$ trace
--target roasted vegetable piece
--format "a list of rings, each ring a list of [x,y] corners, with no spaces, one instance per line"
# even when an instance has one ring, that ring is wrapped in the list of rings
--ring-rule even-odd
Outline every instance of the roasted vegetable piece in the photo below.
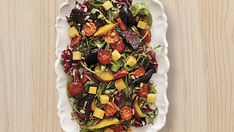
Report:
[[[100,72],[100,66],[96,66],[95,69],[95,73],[97,74],[95,74],[98,80],[102,81],[103,82],[110,82],[110,81],[114,80],[113,73],[109,70],[107,70]]]
[[[137,118],[142,118],[144,115],[139,106],[138,102],[138,98],[137,97],[134,101],[134,108]]]
[[[126,130],[124,126],[122,125],[114,125],[110,127],[113,131],[114,129],[114,132],[125,132]]]
[[[121,38],[116,31],[112,31],[114,32],[111,32],[104,36],[106,42],[110,43],[108,44],[113,44],[120,40]]]
[[[82,28],[82,32],[83,32],[85,36],[90,36],[94,35],[95,31],[96,33],[97,28],[95,24],[91,22],[87,22]]]
[[[110,31],[111,31],[116,27],[117,23],[113,24],[108,24],[99,28],[98,31],[94,34],[95,38],[97,36],[101,36],[105,35]]]
[[[140,33],[142,37],[144,37],[143,41],[146,43],[150,43],[151,41],[151,31],[147,30],[141,30]]]
[[[118,111],[118,109],[117,105],[113,102],[108,102],[104,107],[105,114],[107,117],[112,116]]]
[[[73,47],[79,44],[80,41],[82,37],[80,34],[79,36],[78,36],[73,39],[72,40],[70,44],[71,47]]]
[[[146,98],[149,92],[150,88],[149,84],[145,83],[143,85],[138,92],[138,95],[141,97]]]
[[[84,84],[88,81],[88,78],[86,73],[84,73],[81,79],[81,83]]]
[[[134,17],[133,16],[128,7],[125,3],[120,9],[120,14],[119,12],[120,17],[125,24],[129,26],[136,25],[137,24]]]
[[[92,49],[94,50],[90,50],[92,51],[88,53],[85,58],[85,61],[88,66],[95,64],[98,62],[97,59],[98,49]]]
[[[130,29],[128,29],[128,30],[124,32],[124,37],[126,41],[129,45],[132,45],[130,46],[134,49],[138,49],[138,48],[140,44],[140,38],[137,33]]]
[[[121,108],[120,111],[120,116],[122,120],[130,120],[132,118],[133,114],[132,109],[127,106],[125,106]]]
[[[114,79],[119,79],[124,77],[128,75],[128,71],[126,70],[120,70],[122,71],[118,71],[118,72],[114,74]]]
[[[125,31],[127,28],[121,19],[122,18],[118,18],[117,21],[122,31]]]
[[[70,84],[69,83],[67,90],[68,88],[69,93],[73,96],[77,96],[79,94],[83,91],[83,87],[82,83],[78,82],[74,82]]]
[[[90,130],[97,129],[98,129],[113,125],[116,125],[120,123],[118,119],[116,118],[111,118],[107,119],[104,119],[102,120],[97,124],[95,126],[87,127],[87,129],[92,129]]]
[[[122,52],[125,48],[125,44],[124,44],[122,39],[119,40],[119,41],[111,45],[111,47],[119,52]]]
[[[148,71],[148,73],[147,71],[145,75],[137,79],[133,80],[133,84],[137,84],[142,83],[140,82],[146,83],[150,80],[152,76],[156,71],[155,69],[152,69]]]
[[[112,60],[112,55],[110,51],[108,50],[103,50],[99,51],[97,56],[99,63],[104,65],[109,64]]]
[[[130,74],[132,75],[136,78],[138,78],[144,75],[145,73],[145,68],[143,67],[141,67],[139,68]]]

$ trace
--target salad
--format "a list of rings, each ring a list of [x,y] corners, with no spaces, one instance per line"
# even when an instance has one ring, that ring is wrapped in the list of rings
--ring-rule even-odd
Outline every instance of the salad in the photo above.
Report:
[[[147,6],[143,3],[132,4],[132,0],[86,0],[82,3],[76,2],[67,19],[70,26],[68,33],[71,39],[70,43],[62,53],[61,58],[61,63],[67,76],[67,92],[68,98],[73,110],[72,115],[72,119],[76,120],[80,127],[82,132],[91,131],[117,132],[124,131],[129,131],[131,127],[141,127],[152,124],[158,113],[158,109],[155,103],[157,96],[157,92],[156,85],[150,81],[153,74],[157,73],[158,65],[156,58],[155,47],[150,46],[151,36],[152,16]]]

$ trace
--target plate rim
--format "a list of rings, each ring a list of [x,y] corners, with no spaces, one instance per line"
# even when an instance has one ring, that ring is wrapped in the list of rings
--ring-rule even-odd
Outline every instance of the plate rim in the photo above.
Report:
[[[64,122],[65,121],[66,121],[63,114],[64,114],[65,109],[61,109],[61,104],[64,103],[64,100],[68,100],[67,95],[64,99],[64,92],[62,95],[60,87],[62,87],[60,84],[61,80],[65,78],[62,78],[62,75],[64,71],[61,72],[61,68],[60,59],[61,50],[59,49],[60,37],[61,37],[59,32],[58,31],[61,25],[59,25],[59,21],[66,21],[64,17],[63,19],[62,13],[62,9],[66,7],[67,6],[69,6],[70,2],[75,1],[73,0],[66,0],[59,8],[58,13],[56,18],[56,22],[55,26],[56,30],[56,49],[55,53],[56,57],[55,65],[56,79],[56,88],[58,96],[57,112],[58,118],[59,116],[60,125],[63,130],[67,132],[72,132],[78,129],[77,128],[77,127],[66,126]],[[164,99],[166,107],[162,117],[163,119],[160,125],[162,125],[156,129],[157,131],[159,130],[165,125],[166,121],[166,117],[168,112],[169,102],[167,97],[168,81],[168,76],[167,74],[169,70],[170,64],[168,57],[168,53],[166,52],[164,56],[163,54],[165,60],[164,60],[166,64],[165,64],[167,68],[163,74],[164,76],[165,74],[165,86],[165,92]],[[168,28],[167,17],[162,3],[158,0],[147,0],[149,1],[156,2],[160,7],[162,12],[161,15],[165,21],[163,24],[164,24],[165,28],[165,32],[163,37],[165,37],[165,41],[164,46],[165,44],[165,50],[168,51],[168,43],[166,37],[167,30]],[[76,122],[77,126],[79,125]],[[70,107],[71,107],[69,103],[68,103]]]

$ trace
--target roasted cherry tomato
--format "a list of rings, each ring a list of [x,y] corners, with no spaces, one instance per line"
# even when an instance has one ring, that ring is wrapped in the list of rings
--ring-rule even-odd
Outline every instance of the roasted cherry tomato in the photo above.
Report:
[[[82,78],[81,79],[81,83],[84,84],[87,82],[88,78],[87,79],[87,75],[88,74],[84,73]]]
[[[94,34],[97,30],[97,28],[95,24],[91,22],[88,22],[83,26],[82,31],[83,31],[85,36],[90,36],[94,35]]]
[[[82,37],[80,34],[79,36],[78,36],[73,39],[72,40],[70,44],[71,47],[73,47],[79,44],[80,41]]]
[[[144,83],[142,87],[140,89],[138,93],[139,96],[142,97],[146,98],[149,92],[150,88],[149,84],[145,83]]]
[[[117,21],[122,31],[125,31],[127,28],[121,19],[122,18],[118,18]]]
[[[132,118],[133,114],[132,109],[126,106],[125,106],[121,108],[120,111],[120,115],[121,119],[126,120],[130,120]]]
[[[79,94],[83,91],[83,87],[82,83],[78,82],[74,82],[68,85],[68,89],[69,93],[73,96],[77,96]]]
[[[100,63],[104,65],[109,64],[110,63],[112,59],[112,55],[110,51],[106,50],[102,50],[98,52],[97,58],[99,62]]]
[[[118,72],[114,74],[114,79],[117,79],[122,78],[128,75],[128,71],[126,70],[120,70],[122,71],[118,71]]]
[[[115,131],[113,132],[125,132],[126,130],[123,125],[114,125],[109,128]]]
[[[145,73],[145,68],[143,67],[141,67],[139,68],[133,72],[132,71],[132,75],[136,78],[138,78],[144,75]]]
[[[146,29],[140,31],[141,36],[145,36],[146,37],[142,40],[146,43],[150,43],[151,39],[151,31],[150,31]],[[147,35],[146,36],[146,34],[147,34]]]
[[[125,44],[124,44],[122,39],[120,39],[120,40],[112,45],[111,45],[113,49],[117,50],[118,52],[122,52],[124,50],[125,46]]]
[[[118,109],[117,105],[113,102],[108,102],[104,107],[105,114],[107,117],[112,116],[118,111]]]
[[[113,44],[117,42],[121,39],[117,32],[115,31],[111,32],[107,35],[105,36],[104,37],[105,41],[109,43],[109,44]]]

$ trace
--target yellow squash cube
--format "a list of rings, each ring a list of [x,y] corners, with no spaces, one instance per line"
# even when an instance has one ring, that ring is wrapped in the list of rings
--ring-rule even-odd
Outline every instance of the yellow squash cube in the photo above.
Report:
[[[148,29],[148,24],[147,23],[143,21],[139,21],[137,27],[141,29]]]
[[[112,3],[109,1],[107,1],[102,5],[106,11],[113,7]]]
[[[127,65],[131,66],[131,67],[135,65],[137,62],[136,58],[134,56],[130,56],[127,60]]]
[[[73,60],[81,60],[81,53],[79,51],[75,51],[74,53],[73,51]]]
[[[97,87],[90,86],[89,90],[89,94],[96,94],[97,90]]]
[[[101,104],[107,104],[109,102],[109,98],[108,95],[100,95],[100,100]]]
[[[99,118],[99,119],[103,119],[104,115],[104,111],[96,107],[94,111],[93,116]]]
[[[156,95],[154,94],[149,93],[147,96],[147,102],[150,103],[155,103],[156,97]]]
[[[116,50],[115,49],[112,53],[112,60],[116,62],[117,60],[121,58],[121,54]]]
[[[72,38],[74,38],[79,35],[79,33],[77,29],[75,29],[77,28],[73,26],[73,28],[72,26],[69,30],[69,33]]]
[[[120,91],[126,88],[126,85],[124,81],[122,80],[124,79],[119,79],[115,81],[115,87]]]

